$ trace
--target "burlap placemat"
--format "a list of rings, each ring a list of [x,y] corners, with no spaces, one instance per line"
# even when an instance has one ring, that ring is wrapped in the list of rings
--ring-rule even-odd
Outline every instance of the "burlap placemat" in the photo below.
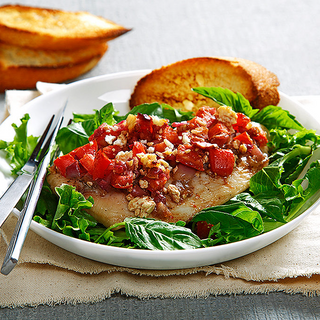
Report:
[[[7,292],[0,298],[0,307],[11,307],[27,305],[35,306],[41,304],[96,302],[109,297],[114,293],[119,293],[140,298],[171,297],[205,297],[209,295],[251,293],[266,293],[276,291],[314,295],[320,294],[320,257],[319,253],[320,237],[320,210],[316,209],[293,231],[281,239],[265,248],[246,256],[217,265],[186,269],[163,271],[141,270],[114,266],[93,261],[76,255],[58,247],[45,240],[33,232],[29,231],[17,266],[8,276],[0,275],[0,287],[2,292]],[[0,259],[2,262],[16,221],[16,217],[10,216],[0,231]],[[320,98],[316,97],[300,97],[299,100],[312,109]]]

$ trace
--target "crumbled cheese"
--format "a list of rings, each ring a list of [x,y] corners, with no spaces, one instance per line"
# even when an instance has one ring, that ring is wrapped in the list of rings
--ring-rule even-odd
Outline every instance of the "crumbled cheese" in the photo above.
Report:
[[[125,162],[131,160],[133,157],[133,152],[131,151],[121,151],[114,157],[118,160],[124,161]]]
[[[116,138],[115,136],[111,135],[106,135],[105,138],[105,142],[109,144],[112,144],[113,142]]]
[[[157,162],[157,158],[156,154],[148,154],[141,153],[137,154],[137,156],[140,160],[143,166],[149,168],[154,167],[156,162]]]
[[[121,147],[124,147],[127,143],[127,139],[125,135],[122,132],[114,142],[114,143],[112,144],[117,145]]]
[[[130,201],[129,200],[128,207],[129,211],[135,212],[134,213],[134,215],[142,218],[146,218],[155,208],[156,204],[150,197],[146,196],[142,197],[136,197]]]
[[[136,117],[138,116],[130,114],[129,114],[126,120],[126,121],[128,128],[129,132],[130,132],[134,129],[136,122]]]
[[[168,120],[166,119],[160,118],[157,116],[151,116],[152,120],[153,120],[153,124],[157,125],[158,126],[162,126],[168,122]]]
[[[227,106],[220,106],[217,111],[218,117],[219,120],[229,125],[235,124],[237,121],[237,116],[236,112],[233,111],[231,107]]]
[[[147,150],[148,153],[154,153],[155,149],[154,147],[149,147]]]
[[[140,187],[144,189],[148,188],[148,181],[141,179],[140,178],[139,183]]]
[[[172,150],[174,149],[174,145],[169,141],[170,140],[164,139],[164,142],[169,149]]]
[[[176,188],[178,187],[172,184],[169,184],[167,188],[167,190],[170,196],[175,203],[179,203],[180,199],[180,192],[178,188]]]
[[[188,136],[188,132],[183,132],[182,135],[182,140],[183,144],[186,144],[190,143],[190,138]]]

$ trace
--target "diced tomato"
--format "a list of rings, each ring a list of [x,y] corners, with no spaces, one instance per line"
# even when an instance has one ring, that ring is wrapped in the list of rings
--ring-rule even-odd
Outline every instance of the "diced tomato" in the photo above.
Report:
[[[97,142],[94,140],[80,147],[79,147],[69,153],[74,157],[74,158],[80,160],[85,154],[89,154],[94,155],[97,151],[98,149]]]
[[[114,188],[127,189],[133,186],[134,175],[132,171],[127,171],[122,173],[121,175],[113,173],[111,179],[111,184]]]
[[[58,169],[62,176],[66,177],[66,168],[70,166],[76,162],[77,162],[71,154],[67,154],[62,156],[54,160],[54,164]]]
[[[249,132],[248,132],[253,139],[258,142],[260,147],[261,147],[265,146],[268,142],[267,136],[265,132],[261,129],[259,130],[249,130]],[[251,132],[254,131],[254,133]]]
[[[190,146],[183,145],[179,145],[177,151],[176,160],[183,164],[184,164],[195,169],[199,171],[204,171],[203,154],[202,150],[196,151]]]
[[[251,138],[248,134],[247,132],[244,132],[239,135],[235,137],[234,136],[234,140],[238,140],[242,143],[248,145],[253,145],[253,142]]]
[[[210,149],[209,152],[209,159],[211,171],[215,173],[220,176],[228,176],[232,173],[235,159],[232,151],[228,149]]]
[[[213,224],[210,224],[205,221],[198,221],[196,224],[196,232],[200,239],[204,239],[208,238],[209,233],[211,228],[212,228]]]
[[[103,153],[105,153],[106,154],[108,158],[113,159],[117,156],[116,155],[123,149],[118,145],[109,145],[103,148]]]
[[[134,141],[132,149],[133,156],[135,156],[140,153],[146,153],[145,146],[141,143],[142,142]]]
[[[94,155],[90,154],[85,154],[79,161],[86,171],[90,174],[92,174],[93,171],[95,158]]]
[[[164,152],[167,146],[165,143],[166,142],[159,142],[161,143],[154,144],[154,148],[156,152]]]
[[[107,170],[112,161],[108,157],[101,149],[97,154],[95,159],[93,168],[92,173],[93,179],[95,180],[101,178],[103,178],[109,171]]]
[[[247,130],[247,125],[250,123],[251,119],[242,113],[237,113],[237,120],[236,124],[233,125],[234,130],[237,132],[243,132]]]
[[[216,115],[216,108],[212,107],[204,106],[205,107],[201,107],[196,113],[196,117],[197,116],[204,119],[207,124],[208,128],[209,127],[216,121],[215,113]]]
[[[80,178],[81,174],[81,170],[78,161],[75,161],[70,165],[66,167],[66,177],[69,178]]]
[[[136,120],[135,129],[134,129],[138,135],[139,138],[142,139],[151,140],[153,136],[154,129],[153,127],[153,123],[152,119],[149,115],[138,113],[137,116]]]
[[[163,130],[163,139],[167,139],[169,141],[173,144],[178,144],[182,141],[179,138],[177,131],[178,130],[174,130],[172,127],[168,126]]]
[[[209,129],[208,136],[211,143],[214,143],[221,147],[222,146],[229,140],[230,136],[230,131],[228,127],[222,123],[220,122],[217,123]]]

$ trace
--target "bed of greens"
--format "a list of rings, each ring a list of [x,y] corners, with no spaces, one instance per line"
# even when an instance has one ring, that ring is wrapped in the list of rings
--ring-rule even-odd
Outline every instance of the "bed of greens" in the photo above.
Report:
[[[316,160],[310,163],[310,159],[320,146],[320,136],[313,130],[306,129],[288,112],[277,106],[269,106],[260,111],[251,107],[249,102],[240,94],[236,94],[227,89],[217,88],[195,88],[194,91],[211,99],[220,105],[230,106],[237,112],[241,112],[267,128],[270,134],[269,149],[269,165],[264,168],[251,178],[249,189],[233,198],[224,204],[202,210],[187,225],[183,222],[172,224],[156,220],[139,218],[128,218],[124,221],[108,228],[98,223],[84,210],[93,206],[93,198],[86,199],[70,185],[64,185],[56,189],[57,195],[52,193],[48,185],[44,185],[34,216],[35,221],[51,229],[69,236],[101,244],[119,247],[158,250],[195,249],[230,243],[254,237],[279,227],[293,220],[303,212],[303,205],[320,189],[320,161]],[[56,141],[59,152],[66,153],[88,142],[88,138],[99,125],[105,122],[111,125],[127,118],[118,114],[111,102],[98,110],[94,110],[93,114],[74,114],[72,123],[59,131]],[[4,149],[12,169],[12,174],[16,175],[27,160],[39,138],[27,135],[28,113],[21,120],[21,125],[12,124],[16,134],[12,142],[0,141],[0,150]],[[167,105],[153,103],[135,107],[130,113],[137,114],[138,112],[169,119],[170,122],[189,120],[194,116],[191,112],[182,112]],[[196,225],[202,220],[210,229],[206,238],[200,239],[195,231]]]

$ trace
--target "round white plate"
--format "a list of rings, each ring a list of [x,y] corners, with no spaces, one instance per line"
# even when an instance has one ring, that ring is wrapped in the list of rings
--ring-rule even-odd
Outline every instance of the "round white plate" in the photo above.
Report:
[[[69,251],[84,257],[101,262],[120,266],[144,269],[153,269],[164,270],[195,267],[216,264],[243,256],[265,247],[290,232],[319,204],[320,191],[305,204],[305,211],[296,219],[270,232],[245,240],[234,243],[208,248],[176,251],[154,251],[111,247],[73,238],[53,231],[33,221],[30,227],[37,234],[56,245]],[[129,111],[128,100],[136,82],[151,70],[140,70],[136,71],[101,76],[76,82],[39,97],[25,105],[19,113],[6,119],[0,127],[0,135],[1,139],[10,141],[15,135],[10,123],[19,123],[19,120],[24,113],[28,112],[31,117],[28,128],[28,134],[40,135],[51,115],[59,109],[66,98],[69,99],[65,117],[65,122],[72,117],[72,113],[91,113],[93,109],[99,109],[108,102],[113,102],[115,107],[122,115]],[[318,130],[319,124],[302,106],[281,92],[280,106],[289,111],[307,128]],[[0,177],[0,184],[3,189],[1,193],[5,190],[9,182],[2,173]],[[14,214],[20,214],[16,209]]]

